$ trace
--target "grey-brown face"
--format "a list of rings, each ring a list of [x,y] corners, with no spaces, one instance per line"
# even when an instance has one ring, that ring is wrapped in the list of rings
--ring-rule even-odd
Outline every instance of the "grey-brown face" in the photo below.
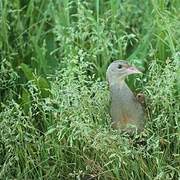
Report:
[[[117,61],[112,62],[109,66],[106,73],[107,80],[110,82],[118,80],[123,79],[127,76],[131,74],[141,73],[136,67],[129,65],[127,61],[119,60],[115,60]]]

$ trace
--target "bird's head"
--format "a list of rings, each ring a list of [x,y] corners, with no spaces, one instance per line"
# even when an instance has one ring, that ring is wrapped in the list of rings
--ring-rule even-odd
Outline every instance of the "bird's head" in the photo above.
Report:
[[[117,60],[113,62],[112,62],[109,66],[106,73],[106,76],[109,83],[117,82],[121,80],[124,80],[126,76],[130,75],[131,74],[141,73],[137,68],[131,65],[129,65],[127,61],[121,60]]]

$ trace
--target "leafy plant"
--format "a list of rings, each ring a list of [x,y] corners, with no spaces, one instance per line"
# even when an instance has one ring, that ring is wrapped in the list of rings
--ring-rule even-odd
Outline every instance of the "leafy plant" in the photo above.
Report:
[[[122,0],[82,1],[69,0],[37,1],[33,0],[27,1],[16,0],[11,2],[5,0],[0,2],[0,93],[1,102],[0,111],[0,179],[142,179],[179,179],[179,92],[180,88],[179,73],[179,49],[180,45],[179,30],[179,19],[180,1],[172,1],[152,0],[146,1]],[[121,133],[111,128],[111,120],[109,114],[109,92],[105,76],[106,69],[110,62],[117,59],[125,59],[143,69],[143,76],[131,78],[127,81],[134,91],[142,91],[146,94],[147,112],[147,120],[145,129],[141,134],[136,134],[132,137],[125,133]]]

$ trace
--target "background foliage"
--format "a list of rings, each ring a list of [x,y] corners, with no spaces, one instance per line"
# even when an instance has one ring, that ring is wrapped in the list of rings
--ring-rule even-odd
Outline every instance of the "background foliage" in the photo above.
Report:
[[[180,0],[170,0],[125,0],[96,0],[92,1],[58,0],[43,1],[35,0],[17,0],[10,2],[6,0],[1,0],[0,5],[0,100],[0,179],[86,179],[90,178],[105,179],[179,179],[179,114],[180,110],[179,99],[180,82],[179,78],[180,46]],[[126,59],[130,62],[144,69],[144,76],[137,78],[130,77],[127,82],[134,91],[143,91],[147,97],[147,121],[145,131],[130,138],[127,134],[122,134],[110,128],[110,118],[108,112],[109,94],[105,77],[106,67],[115,59]]]

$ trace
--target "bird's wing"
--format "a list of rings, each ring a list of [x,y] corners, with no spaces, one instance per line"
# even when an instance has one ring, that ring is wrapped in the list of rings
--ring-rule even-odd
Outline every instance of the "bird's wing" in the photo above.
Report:
[[[138,93],[136,96],[137,101],[144,107],[146,106],[145,95],[142,93]]]

